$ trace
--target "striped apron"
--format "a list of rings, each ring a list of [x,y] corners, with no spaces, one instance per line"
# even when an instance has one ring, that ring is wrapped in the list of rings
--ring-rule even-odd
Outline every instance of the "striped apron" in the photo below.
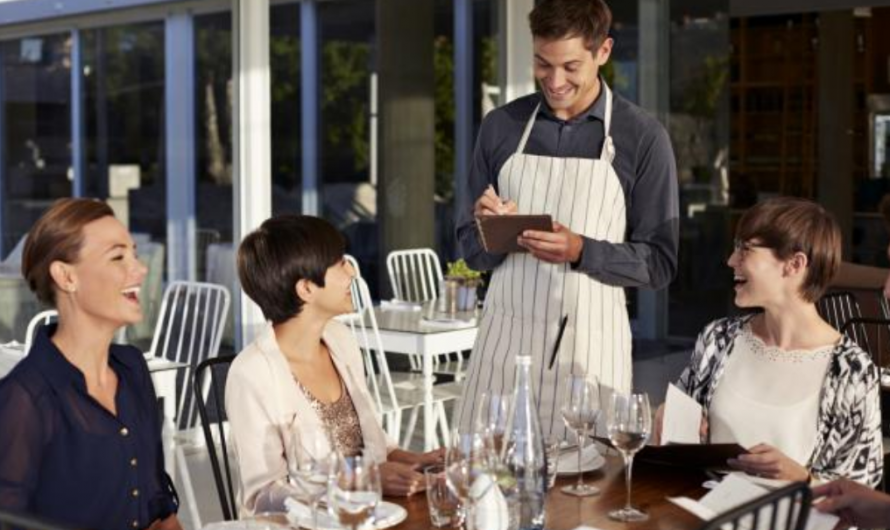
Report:
[[[524,253],[513,253],[495,270],[486,297],[480,330],[470,358],[462,398],[456,412],[457,425],[463,432],[471,429],[477,413],[477,402],[483,391],[508,393],[513,391],[515,356],[523,352],[532,355],[532,375],[543,433],[565,437],[565,427],[559,414],[564,395],[556,390],[569,373],[598,377],[605,397],[614,389],[627,393],[631,387],[631,336],[623,288],[604,284],[583,273],[572,270],[570,264],[549,264]],[[540,105],[536,108],[528,122],[516,151],[505,163],[497,177],[501,199],[516,201],[519,213],[548,214],[574,232],[593,239],[617,243],[624,242],[626,223],[626,203],[624,193],[612,164],[615,154],[610,132],[613,99],[610,89],[603,83],[606,100],[603,149],[599,159],[561,158],[523,154]],[[569,317],[553,369],[547,368],[563,315]]]

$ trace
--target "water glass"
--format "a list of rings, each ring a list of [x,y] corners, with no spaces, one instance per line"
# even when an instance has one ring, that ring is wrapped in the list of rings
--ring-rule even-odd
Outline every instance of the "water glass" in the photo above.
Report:
[[[374,512],[382,496],[382,492],[379,469],[375,461],[359,456],[340,458],[332,482],[329,495],[329,506],[337,517],[341,525],[357,530],[361,526],[373,521]]]
[[[648,520],[648,515],[632,506],[631,500],[632,467],[634,454],[645,446],[651,432],[651,416],[648,396],[644,393],[622,394],[616,393],[612,395],[609,413],[608,431],[611,442],[622,455],[625,463],[626,495],[626,503],[624,508],[609,512],[609,517],[616,520],[626,522],[636,522]]]
[[[440,465],[426,467],[424,471],[426,486],[426,492],[432,526],[439,528],[449,526],[458,518],[459,500],[455,494],[448,486],[444,466]]]
[[[331,477],[335,467],[336,461],[328,443],[319,437],[303,437],[299,431],[294,431],[292,438],[292,446],[289,456],[288,464],[290,479],[298,500],[309,507],[312,513],[313,521],[313,527],[318,528],[318,505],[320,501],[327,493]]]
[[[559,458],[561,453],[563,440],[562,437],[556,435],[552,435],[545,440],[545,446],[547,465],[547,488],[548,490],[554,487],[558,473]]]

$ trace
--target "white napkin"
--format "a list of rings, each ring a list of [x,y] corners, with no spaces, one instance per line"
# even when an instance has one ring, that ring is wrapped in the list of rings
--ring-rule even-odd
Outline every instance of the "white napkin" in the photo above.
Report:
[[[420,320],[420,324],[425,327],[451,329],[472,327],[476,325],[476,320],[474,316],[469,319],[447,318],[434,318],[422,317]]]
[[[420,311],[423,306],[419,303],[410,302],[394,299],[392,300],[381,300],[380,308],[388,310],[405,311]]]
[[[470,489],[470,497],[478,499],[476,505],[476,528],[491,530],[507,530],[509,523],[509,509],[505,498],[499,487],[488,474],[482,474],[475,481]]]
[[[558,464],[557,473],[574,473],[578,472],[578,457],[577,448],[570,450],[563,449],[558,458]],[[598,461],[602,459],[594,443],[588,442],[582,453],[581,460],[581,469],[585,470],[597,467]]]

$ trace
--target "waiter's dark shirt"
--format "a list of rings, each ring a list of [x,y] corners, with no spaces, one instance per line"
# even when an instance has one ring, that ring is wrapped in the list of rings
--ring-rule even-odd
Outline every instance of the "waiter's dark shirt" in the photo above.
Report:
[[[118,377],[116,400],[117,418],[88,394],[83,374],[63,356],[50,339],[56,328],[52,325],[40,328],[31,351],[0,383],[0,510],[31,514],[74,527],[98,530],[117,530],[148,527],[154,520],[165,518],[177,510],[176,496],[164,467],[159,409],[145,359],[139,350],[130,346],[111,345],[108,363]]]
[[[620,286],[639,286],[661,288],[670,283],[676,273],[678,242],[678,191],[676,163],[667,132],[659,122],[641,109],[613,92],[613,111],[610,131],[615,149],[613,165],[624,192],[626,202],[627,224],[625,243],[615,244],[585,237],[580,261],[575,268],[606,284]],[[480,243],[473,216],[474,203],[491,183],[498,192],[497,180],[501,168],[517,148],[526,125],[539,101],[541,106],[525,148],[524,154],[563,158],[599,159],[604,141],[605,92],[601,91],[599,97],[587,111],[567,121],[556,118],[540,94],[525,96],[491,112],[484,119],[477,139],[465,201],[458,205],[456,236],[461,253],[471,267],[482,270],[494,269],[507,256],[486,253]]]

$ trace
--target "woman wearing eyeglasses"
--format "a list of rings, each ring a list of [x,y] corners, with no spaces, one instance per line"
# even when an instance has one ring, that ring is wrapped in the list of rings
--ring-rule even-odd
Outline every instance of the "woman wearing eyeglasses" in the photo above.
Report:
[[[736,306],[745,309],[759,309],[755,314],[720,319],[709,324],[699,336],[689,365],[678,380],[678,386],[704,406],[703,433],[710,443],[737,442],[749,451],[728,462],[730,466],[750,474],[775,479],[807,481],[845,477],[874,487],[881,480],[883,463],[879,400],[879,373],[865,351],[822,319],[815,305],[838,270],[841,257],[841,234],[836,220],[819,205],[803,199],[784,197],[765,201],[748,210],[738,222],[735,248],[727,262],[733,273]],[[660,434],[663,408],[658,409],[656,435]]]

